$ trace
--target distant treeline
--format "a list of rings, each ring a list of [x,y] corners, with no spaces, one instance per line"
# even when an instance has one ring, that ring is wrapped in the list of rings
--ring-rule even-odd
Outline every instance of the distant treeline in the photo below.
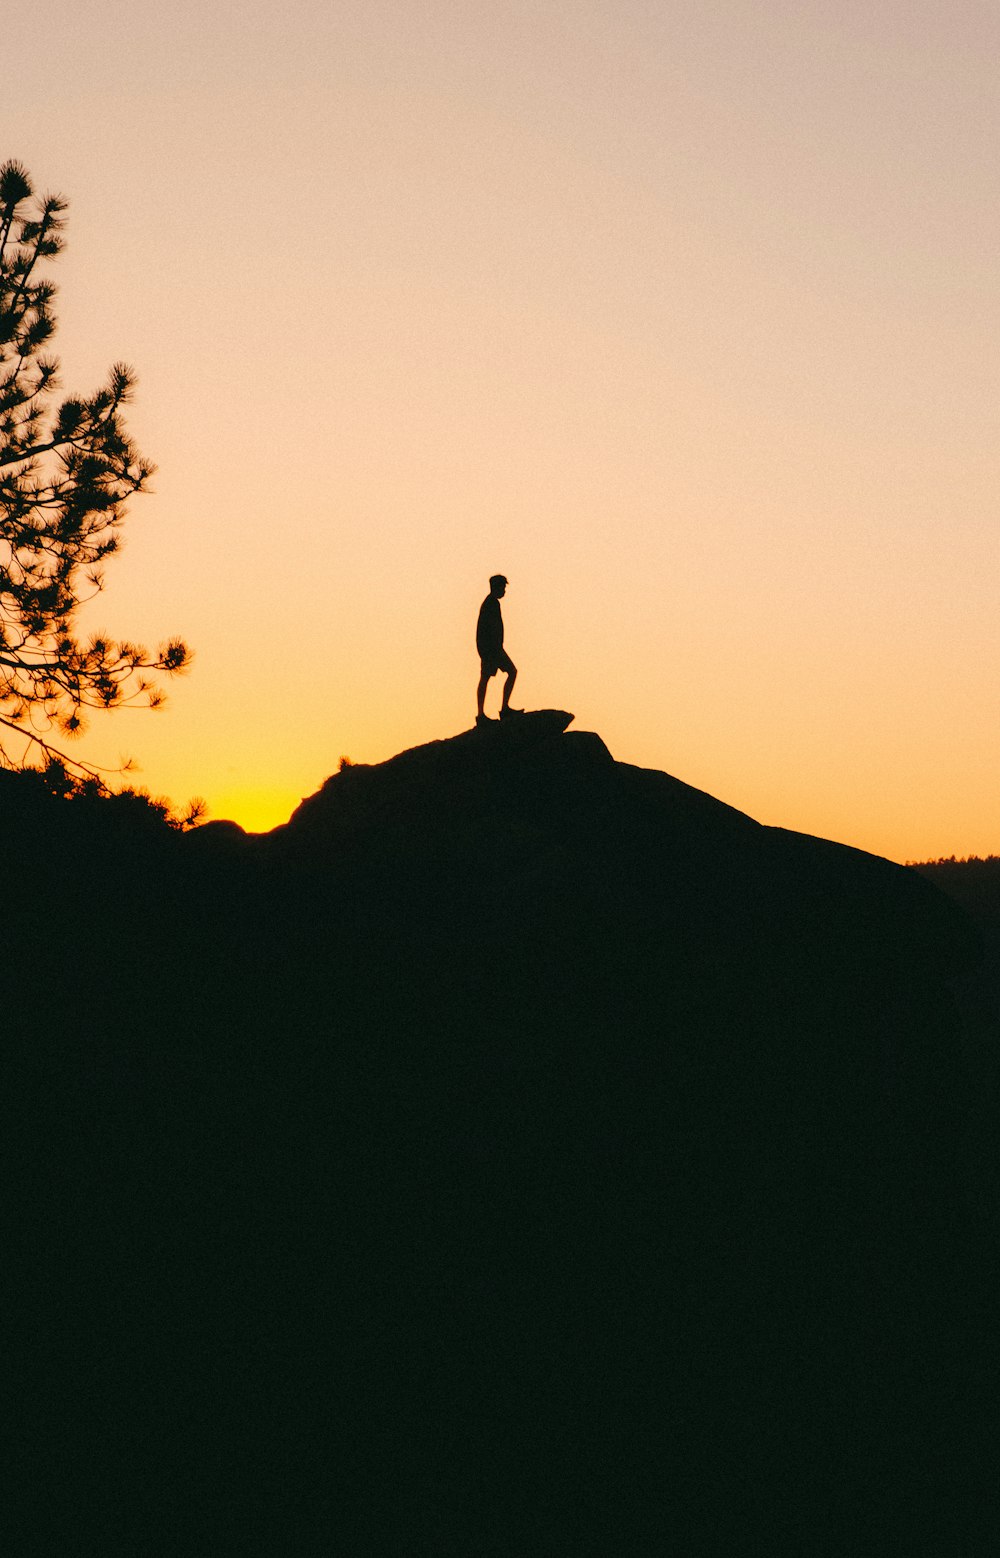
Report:
[[[918,872],[956,900],[969,912],[983,920],[994,922],[1000,921],[1000,855],[992,854],[985,857],[973,856],[958,858],[954,855],[927,862],[907,862],[908,867]]]
[[[961,866],[972,865],[986,865],[1000,863],[1000,855],[990,854],[985,857],[974,855],[963,857],[957,857],[953,854],[947,857],[941,856],[934,860],[922,862],[910,861],[906,862],[907,865],[920,869],[939,866],[957,865]]]

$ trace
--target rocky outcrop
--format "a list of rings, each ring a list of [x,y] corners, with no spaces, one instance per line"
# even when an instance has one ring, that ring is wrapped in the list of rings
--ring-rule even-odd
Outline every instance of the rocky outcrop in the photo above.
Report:
[[[745,814],[667,774],[617,762],[597,735],[570,730],[571,713],[540,710],[419,746],[377,765],[345,765],[297,808],[287,824],[244,842],[276,871],[306,872],[376,907],[378,898],[445,921],[459,903],[480,920],[498,900],[542,937],[574,923],[607,939],[661,940],[666,958],[675,939],[714,945],[731,965],[816,958],[825,965],[913,967],[917,978],[961,969],[977,956],[978,938],[965,916],[913,872],[857,849],[759,824]]]

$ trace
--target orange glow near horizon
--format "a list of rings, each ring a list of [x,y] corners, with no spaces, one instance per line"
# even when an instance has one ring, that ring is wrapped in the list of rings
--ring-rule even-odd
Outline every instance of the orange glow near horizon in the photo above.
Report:
[[[123,551],[84,622],[149,644],[178,632],[196,653],[163,714],[98,716],[76,752],[104,764],[135,753],[138,782],[180,804],[195,795],[254,831],[279,823],[347,757],[367,763],[470,726],[475,710],[474,618],[492,572],[508,574],[507,643],[520,668],[516,703],[570,709],[620,760],[663,769],[768,823],[829,837],[900,860],[1000,850],[995,778],[1000,767],[996,410],[998,398],[995,162],[1000,15],[972,2],[847,10],[835,2],[650,7],[635,0],[481,3],[198,5],[83,8],[53,0],[43,78],[8,129],[4,152],[70,200],[67,250],[54,269],[64,392],[93,390],[117,357],[135,364],[140,384],[129,427],[159,470],[152,495],[132,502]],[[10,19],[12,58],[38,48],[33,19]]]

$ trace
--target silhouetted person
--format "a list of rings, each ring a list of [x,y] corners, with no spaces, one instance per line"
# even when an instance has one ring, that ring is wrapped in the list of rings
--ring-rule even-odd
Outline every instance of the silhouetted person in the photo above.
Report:
[[[485,696],[489,680],[502,669],[506,674],[500,713],[501,719],[518,712],[509,708],[509,700],[518,670],[503,648],[504,632],[500,601],[505,593],[508,580],[500,574],[490,577],[490,592],[481,605],[477,625],[476,642],[481,661],[481,673],[477,694],[477,726],[489,722],[484,712]]]

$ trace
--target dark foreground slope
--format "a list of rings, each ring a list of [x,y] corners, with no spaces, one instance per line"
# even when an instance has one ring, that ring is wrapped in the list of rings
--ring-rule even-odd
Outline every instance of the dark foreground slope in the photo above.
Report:
[[[23,1464],[48,1484],[29,1510],[30,1551],[325,1554],[978,1553],[987,1537],[993,1424],[985,1340],[996,1217],[994,1034],[957,1010],[952,989],[976,966],[977,934],[960,910],[913,873],[853,850],[768,828],[667,776],[614,763],[602,743],[555,714],[422,747],[376,767],[344,768],[275,833],[253,839],[220,825],[184,838],[0,791],[17,912],[7,941],[11,992],[34,991],[16,1010],[7,1095],[8,1192],[24,1289]]]

